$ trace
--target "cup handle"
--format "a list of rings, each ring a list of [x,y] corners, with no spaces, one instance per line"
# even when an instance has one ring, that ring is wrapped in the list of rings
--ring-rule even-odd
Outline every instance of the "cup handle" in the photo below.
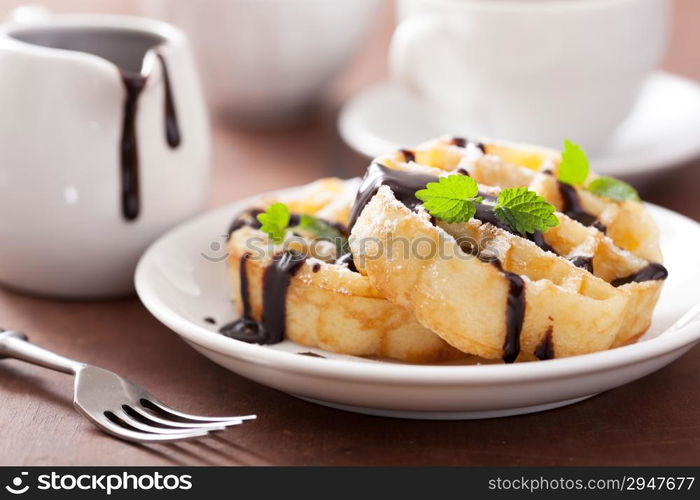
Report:
[[[415,78],[418,72],[413,69],[421,63],[417,55],[419,53],[416,49],[427,40],[431,39],[437,34],[443,34],[449,29],[444,21],[437,17],[416,17],[405,20],[397,27],[392,38],[389,51],[389,65],[392,78],[406,88],[416,93],[421,94],[423,90],[419,79]]]
[[[14,24],[30,24],[43,21],[50,17],[52,14],[51,10],[44,6],[39,4],[28,4],[17,7],[11,11],[5,20],[6,22]]]

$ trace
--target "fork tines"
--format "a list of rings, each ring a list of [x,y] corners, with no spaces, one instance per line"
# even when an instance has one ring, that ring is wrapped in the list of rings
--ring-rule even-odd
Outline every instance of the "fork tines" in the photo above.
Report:
[[[174,441],[204,436],[212,432],[223,430],[228,427],[242,424],[245,421],[255,419],[255,415],[224,417],[210,417],[187,414],[176,410],[157,400],[141,398],[139,402],[141,407],[125,404],[119,409],[105,411],[98,423],[104,431],[126,440],[140,442],[156,442]]]

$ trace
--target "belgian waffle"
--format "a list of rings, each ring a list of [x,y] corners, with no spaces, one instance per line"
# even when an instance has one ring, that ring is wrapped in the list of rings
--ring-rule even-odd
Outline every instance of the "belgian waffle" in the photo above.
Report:
[[[361,185],[351,216],[350,244],[357,267],[386,298],[412,312],[418,321],[461,351],[488,358],[502,358],[507,361],[561,357],[599,351],[634,341],[647,329],[667,271],[662,267],[656,226],[638,201],[615,202],[559,182],[556,176],[560,161],[560,153],[543,148],[499,142],[476,142],[450,137],[380,157],[370,167]],[[524,238],[498,223],[487,212],[465,223],[449,224],[434,219],[424,210],[414,192],[445,173],[469,175],[479,183],[482,195],[495,197],[502,188],[525,186],[543,196],[558,209],[559,226]],[[419,256],[405,252],[387,252],[397,241],[406,241],[412,246],[419,242],[441,251]]]
[[[265,198],[255,207],[237,216],[231,227],[228,245],[228,259],[234,299],[241,319],[223,328],[222,332],[240,340],[259,343],[274,343],[286,338],[298,343],[348,355],[385,357],[407,362],[426,363],[453,359],[465,356],[418,322],[407,309],[387,301],[371,284],[367,277],[355,271],[349,255],[339,255],[336,246],[322,241],[309,252],[313,238],[309,235],[290,235],[283,245],[273,245],[260,229],[255,215],[270,204],[279,201],[285,203],[293,214],[316,215],[344,233],[358,182],[335,179],[321,179],[287,196]]]

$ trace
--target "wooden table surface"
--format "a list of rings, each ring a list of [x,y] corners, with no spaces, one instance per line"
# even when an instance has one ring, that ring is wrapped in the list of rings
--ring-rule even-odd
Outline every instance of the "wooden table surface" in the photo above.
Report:
[[[700,348],[696,348],[675,363],[643,379],[572,406],[538,414],[480,421],[440,422],[398,420],[345,413],[310,404],[252,382],[224,370],[190,349],[172,332],[155,320],[135,298],[97,302],[73,302],[41,299],[0,290],[0,325],[26,331],[33,341],[64,354],[129,375],[177,407],[204,414],[259,414],[258,421],[199,442],[146,446],[127,444],[101,434],[72,409],[70,378],[16,361],[0,361],[0,464],[31,465],[83,464],[164,465],[284,464],[489,465],[700,465]],[[364,169],[365,160],[350,152],[337,136],[334,125],[339,103],[368,83],[384,79],[386,47],[392,26],[392,13],[388,4],[371,38],[334,87],[322,112],[307,125],[291,130],[264,133],[239,131],[215,124],[212,207],[261,191],[303,183],[325,174],[355,175]],[[700,161],[694,161],[653,182],[643,192],[644,198],[700,220]],[[665,68],[700,80],[700,32],[695,28],[700,20],[700,1],[678,0],[673,38]],[[138,11],[138,1],[56,0],[44,3],[58,10]],[[0,17],[18,2],[0,0]]]

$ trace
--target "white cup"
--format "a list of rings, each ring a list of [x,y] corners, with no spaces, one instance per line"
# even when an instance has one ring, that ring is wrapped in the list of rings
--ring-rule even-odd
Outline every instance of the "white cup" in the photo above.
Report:
[[[195,49],[211,110],[246,126],[261,127],[286,125],[302,119],[320,102],[339,71],[344,68],[374,23],[381,0],[199,0],[151,0],[145,3],[145,13],[177,25],[187,33]]]
[[[132,17],[97,15],[29,15],[25,7],[17,18],[0,27],[0,218],[0,283],[35,294],[71,297],[101,297],[126,294],[133,290],[133,271],[138,258],[151,241],[173,225],[204,208],[209,188],[210,136],[204,102],[186,38],[180,31],[162,22]],[[127,83],[132,81],[130,100]]]
[[[399,24],[392,41],[390,58],[392,76],[400,84],[433,105],[448,127],[456,133],[497,137],[558,147],[566,136],[581,143],[591,152],[599,151],[632,108],[644,80],[659,63],[666,45],[669,9],[667,0],[399,0]]]

